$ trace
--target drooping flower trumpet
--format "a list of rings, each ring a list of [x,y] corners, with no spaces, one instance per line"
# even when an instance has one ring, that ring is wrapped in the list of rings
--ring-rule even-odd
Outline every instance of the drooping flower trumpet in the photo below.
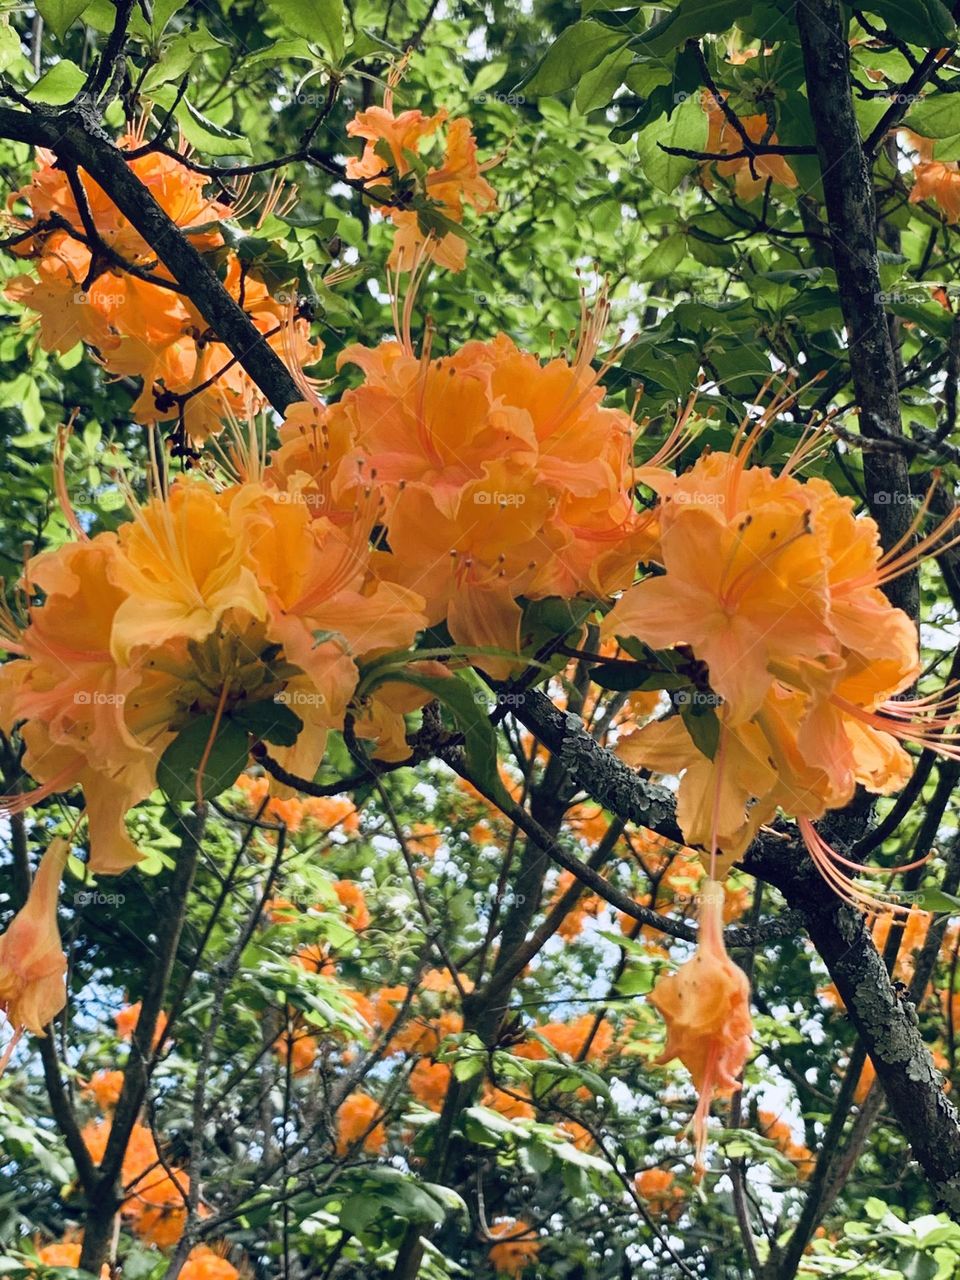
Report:
[[[703,1175],[709,1110],[714,1096],[728,1096],[740,1088],[739,1078],[751,1050],[752,1022],[750,1011],[748,978],[727,954],[722,931],[724,892],[722,883],[707,878],[700,893],[700,927],[695,955],[675,973],[660,978],[648,998],[666,1020],[667,1042],[657,1062],[663,1064],[679,1057],[690,1073],[699,1096],[692,1122],[695,1144],[695,1167],[698,1177]]]
[[[66,1004],[65,974],[67,966],[57,923],[57,904],[59,889],[70,846],[64,838],[54,838],[45,852],[33,880],[27,900],[0,937],[0,1006],[13,1030],[13,1035],[0,1058],[0,1073],[5,1068],[16,1044],[25,1031],[38,1036],[46,1035],[45,1028]]]

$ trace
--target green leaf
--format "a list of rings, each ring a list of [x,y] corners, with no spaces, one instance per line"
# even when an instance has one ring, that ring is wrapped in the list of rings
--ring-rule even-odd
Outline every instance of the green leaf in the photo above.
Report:
[[[673,233],[654,247],[638,266],[634,274],[634,279],[641,282],[658,282],[670,275],[683,260],[686,255],[687,247],[686,237],[680,233]]]
[[[160,759],[157,774],[158,784],[171,801],[190,801],[196,799],[198,770],[214,729],[215,717],[210,713],[192,722],[167,746]],[[218,729],[203,770],[202,793],[206,799],[214,797],[231,785],[245,766],[248,756],[248,734],[241,726],[225,718]]]
[[[89,5],[89,0],[37,0],[36,8],[46,24],[52,30],[59,40],[62,40],[65,33]]]
[[[597,66],[582,76],[576,91],[575,102],[577,108],[583,115],[610,102],[623,80],[624,74],[633,61],[633,52],[627,47],[622,47],[606,55]]]
[[[719,741],[720,722],[712,706],[692,697],[681,704],[680,715],[696,747],[703,755],[712,760],[715,756]]]
[[[904,120],[904,125],[922,136],[937,139],[949,138],[957,134],[960,117],[956,95],[948,93],[934,93],[925,97],[912,108]]]
[[[726,31],[738,17],[748,14],[752,6],[752,0],[681,0],[676,8],[647,31],[634,38],[633,44],[648,53],[660,56],[682,46],[688,39],[696,39],[707,34],[716,34]]]
[[[289,696],[281,692],[273,701],[263,700],[252,703],[240,710],[231,713],[231,720],[258,739],[275,745],[287,747],[294,745],[303,727],[303,721],[294,712],[285,700]]]
[[[32,87],[26,95],[30,100],[54,106],[62,106],[72,101],[85,83],[85,73],[73,62],[67,59],[63,59],[48,70]]]
[[[151,26],[155,36],[162,34],[172,16],[185,6],[186,0],[154,0],[151,12],[152,19]]]
[[[448,677],[428,676],[409,669],[392,672],[390,678],[424,689],[449,709],[463,732],[465,750],[471,773],[480,787],[508,807],[513,805],[500,779],[497,767],[497,738],[487,714],[486,699],[478,694],[464,681],[454,676]]]
[[[900,39],[924,48],[940,48],[954,41],[957,33],[956,26],[949,10],[940,0],[869,0],[864,12],[879,16],[885,21],[892,32]]]
[[[169,42],[160,59],[150,70],[144,79],[142,87],[143,92],[148,95],[156,88],[174,81],[179,81],[189,70],[201,53],[222,47],[222,42],[213,37],[201,24],[199,28],[195,28],[176,36]]]
[[[904,901],[908,901],[920,909],[938,914],[956,915],[960,913],[960,897],[948,893],[939,888],[931,887],[899,895]]]
[[[695,168],[698,161],[685,157],[669,155],[662,147],[666,146],[693,151],[703,151],[707,139],[708,122],[697,95],[692,95],[677,105],[668,121],[657,119],[637,134],[637,150],[641,166],[649,180],[660,190],[672,194],[683,176]]]
[[[631,37],[629,32],[615,31],[591,21],[579,21],[564,30],[547,52],[541,63],[520,86],[528,96],[534,97],[558,94],[575,86],[585,74],[597,66],[612,53],[624,47]]]
[[[8,24],[0,24],[0,72],[5,71],[22,57],[20,39],[15,29]]]
[[[337,62],[342,58],[344,51],[344,33],[343,29],[344,13],[343,0],[267,0],[268,6],[288,30],[319,46]]]
[[[308,42],[301,37],[278,40],[265,47],[248,54],[241,62],[240,67],[249,67],[264,61],[269,61],[278,63],[291,59],[301,59],[311,62],[316,61],[316,57]]]
[[[217,124],[204,115],[187,100],[183,99],[177,110],[177,119],[187,140],[203,152],[212,156],[233,155],[252,156],[252,149],[249,139]]]

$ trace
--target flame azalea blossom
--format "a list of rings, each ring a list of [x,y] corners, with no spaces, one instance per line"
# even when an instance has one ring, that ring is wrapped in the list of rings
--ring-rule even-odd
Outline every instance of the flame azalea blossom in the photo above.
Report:
[[[752,1021],[749,1004],[749,983],[745,974],[728,956],[721,931],[724,896],[722,883],[708,879],[702,888],[700,900],[700,929],[695,953],[676,973],[660,978],[648,998],[667,1022],[667,1042],[657,1062],[661,1065],[679,1057],[691,1074],[700,1098],[692,1122],[695,1144],[696,1173],[702,1177],[710,1104],[715,1096],[728,1096],[740,1088],[739,1078],[751,1050]]]
[[[446,131],[445,151],[441,164],[428,168],[421,184],[428,214],[435,214],[441,231],[423,231],[420,212],[384,204],[380,211],[393,222],[397,230],[388,264],[394,271],[413,271],[424,257],[456,273],[466,265],[466,241],[453,230],[442,230],[445,224],[462,223],[466,204],[482,214],[496,207],[496,193],[482,174],[499,162],[500,156],[483,163],[478,161],[476,143],[469,119],[462,117],[451,122]],[[429,117],[414,109],[395,114],[392,101],[401,70],[391,75],[383,106],[360,111],[347,125],[347,134],[365,140],[362,156],[348,159],[346,170],[348,177],[364,182],[373,199],[398,192],[404,182],[413,182],[415,164],[423,141],[433,138],[446,123],[445,110]]]
[[[239,1280],[240,1272],[224,1256],[205,1245],[198,1245],[191,1250],[180,1274],[182,1280]]]
[[[37,870],[26,902],[0,937],[0,1008],[15,1031],[0,1060],[0,1072],[6,1066],[14,1047],[25,1029],[38,1037],[45,1035],[45,1028],[66,1004],[66,958],[63,952],[56,916],[59,887],[69,850],[67,841],[57,838],[50,842]]]
[[[733,176],[737,197],[743,200],[752,200],[760,197],[769,181],[790,189],[797,187],[797,177],[783,156],[772,154],[764,154],[753,157],[743,156],[734,159],[709,162],[721,178]],[[707,91],[702,99],[709,125],[705,151],[712,154],[740,152],[743,148],[743,140],[726,116],[715,96]],[[775,131],[767,137],[769,124],[767,114],[739,117],[744,131],[753,143],[765,143],[776,146],[778,140]]]
[[[948,223],[955,224],[960,222],[960,166],[955,162],[943,162],[931,160],[921,160],[914,168],[914,183],[909,196],[909,203],[919,203],[925,200],[930,200],[942,210]]]
[[[221,429],[225,415],[248,416],[261,410],[266,400],[136,231],[97,184],[85,173],[77,176],[98,236],[118,260],[102,262],[88,243],[76,197],[65,170],[56,166],[53,154],[39,148],[32,180],[10,198],[11,207],[23,199],[30,205],[30,218],[7,215],[14,228],[35,233],[17,244],[14,251],[35,261],[37,275],[20,275],[8,283],[5,295],[38,314],[43,349],[65,352],[81,340],[95,348],[105,369],[114,375],[143,378],[143,391],[132,409],[136,419],[147,424],[178,418],[188,441],[201,442]],[[223,250],[223,237],[216,224],[236,215],[236,210],[203,194],[206,179],[172,157],[154,151],[129,160],[130,168],[197,250]],[[319,360],[323,345],[310,342],[308,322],[296,315],[293,304],[271,296],[265,284],[245,271],[235,253],[228,251],[224,286],[302,383],[302,368]],[[128,134],[118,140],[119,150],[136,151],[144,139],[138,134]],[[269,212],[283,196],[272,188],[263,212]],[[149,280],[124,270],[124,263],[149,275]]]
[[[384,495],[384,522],[390,551],[381,557],[382,573],[425,596],[430,623],[445,619],[455,641],[518,652],[521,611],[517,598],[604,596],[630,582],[636,562],[650,547],[649,519],[636,510],[632,499],[634,422],[625,411],[602,405],[601,370],[591,367],[609,312],[603,299],[593,316],[586,315],[579,345],[572,359],[558,357],[544,364],[501,335],[489,342],[470,342],[449,357],[416,356],[405,321],[396,318],[401,340],[372,349],[351,346],[339,358],[360,366],[365,382],[328,410],[332,430],[351,437]],[[511,662],[478,657],[477,662],[492,673],[509,671]]]
[[[38,1250],[37,1256],[40,1262],[49,1267],[60,1267],[78,1269],[82,1250],[82,1240],[69,1240],[46,1245]],[[110,1267],[105,1263],[100,1272],[101,1280],[110,1280]]]
[[[903,744],[911,741],[952,757],[960,750],[952,725],[957,696],[903,700],[920,671],[916,632],[910,620],[890,603],[881,588],[934,550],[954,544],[953,515],[930,534],[913,541],[930,502],[929,494],[906,537],[884,554],[874,520],[854,515],[853,503],[821,479],[801,483],[793,473],[811,443],[804,442],[779,474],[748,463],[751,451],[770,410],[748,431],[744,428],[731,452],[704,454],[686,474],[661,483],[657,516],[659,542],[652,560],[664,571],[628,589],[604,621],[605,636],[635,637],[655,648],[685,646],[706,667],[709,689],[684,696],[704,704],[717,723],[714,750],[692,740],[689,716],[657,720],[623,736],[618,749],[630,763],[681,777],[677,815],[688,842],[707,850],[713,875],[741,854],[762,824],[782,811],[798,820],[806,847],[827,879],[843,898],[877,908],[880,900],[854,884],[849,872],[858,869],[826,845],[812,824],[829,810],[848,804],[858,784],[882,795],[902,788],[912,766]]]
[[[505,1219],[490,1225],[490,1233],[498,1242],[492,1245],[489,1251],[490,1262],[497,1274],[513,1277],[519,1276],[529,1264],[535,1262],[540,1251],[541,1243],[531,1226],[519,1219]]]
[[[20,722],[27,749],[24,766],[41,785],[0,801],[6,812],[21,811],[47,796],[80,785],[84,790],[93,871],[112,875],[134,864],[141,856],[124,829],[125,813],[155,789],[160,755],[177,734],[203,716],[213,717],[210,743],[223,720],[258,702],[273,702],[292,711],[300,728],[295,743],[278,748],[278,757],[293,772],[313,776],[323,756],[328,730],[341,727],[365,654],[406,648],[425,621],[422,597],[410,588],[383,580],[373,569],[369,534],[377,518],[377,499],[366,490],[336,522],[262,479],[263,461],[256,475],[218,486],[206,478],[186,477],[169,484],[156,467],[155,494],[141,505],[130,495],[132,518],[118,529],[89,540],[73,518],[79,540],[28,561],[21,586],[26,599],[41,590],[44,601],[27,605],[27,624],[22,628],[9,613],[3,618],[4,646],[13,658],[0,671],[0,705],[8,730]],[[237,753],[236,775],[247,765],[246,754]]]

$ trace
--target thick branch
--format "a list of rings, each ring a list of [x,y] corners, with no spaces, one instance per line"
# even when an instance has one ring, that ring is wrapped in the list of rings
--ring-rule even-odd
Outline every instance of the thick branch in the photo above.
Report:
[[[870,439],[888,440],[902,435],[896,359],[885,314],[879,268],[875,200],[868,161],[862,146],[852,98],[849,51],[840,0],[797,0],[795,13],[803,56],[808,98],[816,139],[841,309],[847,331],[851,374],[859,411],[861,434]],[[910,505],[899,497],[910,494],[907,460],[901,453],[864,453],[864,475],[871,512],[879,523],[886,547],[907,534],[912,516]],[[916,575],[907,575],[889,588],[890,599],[916,617],[918,593]]]

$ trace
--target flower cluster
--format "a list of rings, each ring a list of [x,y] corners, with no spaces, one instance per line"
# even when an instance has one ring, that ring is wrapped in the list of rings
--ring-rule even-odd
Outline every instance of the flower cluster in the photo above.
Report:
[[[910,545],[924,509],[904,542],[883,553],[875,521],[855,515],[853,501],[838,495],[826,480],[797,478],[794,458],[777,475],[768,467],[748,465],[755,432],[731,451],[703,454],[688,472],[663,484],[657,509],[659,542],[652,561],[661,569],[627,591],[604,620],[604,632],[661,649],[681,650],[701,666],[702,681],[680,700],[681,715],[659,719],[623,737],[618,750],[631,763],[681,777],[677,815],[688,843],[707,850],[714,868],[737,859],[761,826],[781,811],[798,820],[812,857],[842,897],[868,902],[814,829],[813,821],[849,802],[858,784],[879,795],[902,788],[912,769],[903,742],[920,742],[950,756],[958,752],[956,737],[948,731],[955,702],[903,698],[920,671],[916,630],[907,615],[892,605],[881,588],[949,539],[948,524]],[[697,721],[710,723],[710,732],[697,736]]]
[[[496,194],[482,174],[499,162],[499,157],[480,163],[470,121],[464,116],[451,121],[446,128],[443,158],[431,167],[418,155],[425,140],[435,138],[447,124],[446,110],[427,117],[419,109],[394,113],[394,91],[399,78],[399,71],[391,76],[382,107],[375,106],[359,111],[347,125],[348,135],[364,140],[363,155],[347,160],[346,176],[363,184],[371,199],[381,202],[380,212],[392,221],[396,232],[388,264],[393,271],[411,271],[426,259],[457,273],[466,266],[467,243],[458,230],[467,204],[480,214],[496,207]]]
[[[650,548],[649,521],[633,503],[635,422],[626,411],[605,405],[594,358],[609,315],[603,298],[592,315],[585,310],[576,352],[543,362],[502,335],[488,342],[471,341],[448,357],[431,358],[429,350],[417,355],[404,322],[398,323],[398,340],[374,348],[351,346],[339,358],[362,369],[364,382],[326,410],[329,438],[349,439],[365,473],[374,476],[384,499],[384,525],[389,554],[382,557],[383,574],[426,597],[429,622],[445,621],[455,641],[515,653],[520,649],[521,596],[529,600],[582,595],[599,600],[628,585]],[[478,664],[495,674],[505,674],[511,663],[479,659]]]
[[[14,251],[33,260],[37,275],[20,275],[7,284],[6,295],[39,315],[40,341],[46,350],[66,351],[81,341],[95,348],[105,369],[114,376],[142,378],[143,389],[131,412],[143,424],[178,419],[187,438],[198,443],[219,430],[224,416],[248,417],[264,406],[264,397],[147,244],[90,176],[57,166],[53,153],[38,149],[36,167],[28,184],[10,198],[11,209],[21,200],[29,204],[29,215],[11,215],[9,220],[22,236]],[[203,194],[208,180],[177,159],[143,147],[138,133],[120,137],[118,147],[130,153],[129,167],[195,249],[218,254],[225,290],[240,304],[269,344],[297,370],[318,360],[323,348],[310,342],[308,324],[287,303],[271,297],[265,285],[246,271],[235,252],[226,248],[219,226],[238,211]]]

